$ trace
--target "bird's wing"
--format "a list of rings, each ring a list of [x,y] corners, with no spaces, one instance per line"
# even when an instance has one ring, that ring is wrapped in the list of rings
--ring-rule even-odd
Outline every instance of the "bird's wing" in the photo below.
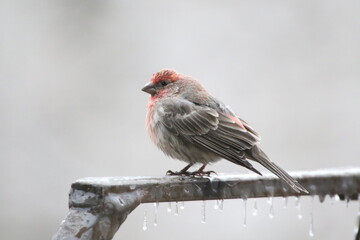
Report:
[[[198,146],[205,148],[234,163],[245,167],[261,175],[246,159],[255,160],[286,182],[297,192],[301,192],[308,193],[306,189],[302,186],[286,172],[270,160],[262,150],[257,145],[260,139],[259,135],[244,121],[236,116],[229,108],[219,105],[210,107],[202,105],[198,105],[182,99],[182,101],[170,102],[164,105],[164,110],[163,125],[175,134],[189,141]]]
[[[184,100],[179,101],[170,101],[164,104],[164,115],[162,119],[163,125],[170,131],[175,134],[185,138],[197,145],[212,151],[221,157],[237,164],[245,167],[259,174],[260,174],[246,159],[245,153],[243,151],[250,148],[259,142],[259,138],[255,131],[252,130],[248,124],[230,113],[219,111],[207,106],[197,105],[191,102]]]

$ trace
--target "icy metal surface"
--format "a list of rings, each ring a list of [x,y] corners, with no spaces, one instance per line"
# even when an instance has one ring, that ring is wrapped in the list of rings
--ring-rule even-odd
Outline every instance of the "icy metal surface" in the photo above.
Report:
[[[159,178],[149,177],[118,177],[96,178],[86,178],[76,181],[72,186],[72,191],[89,189],[92,192],[105,194],[109,192],[114,193],[120,193],[129,192],[135,190],[142,190],[146,193],[141,201],[142,203],[155,202],[182,201],[207,200],[216,199],[247,198],[277,196],[298,196],[299,194],[294,191],[283,182],[275,176],[271,175],[258,176],[253,174],[245,175],[226,175],[220,174],[209,177],[188,177],[168,176]],[[343,169],[320,170],[308,172],[295,172],[290,174],[296,179],[309,191],[310,195],[333,195],[338,194],[341,199],[348,197],[357,199],[357,195],[360,191],[360,168],[347,168]],[[70,200],[75,203],[77,200],[72,195]]]
[[[69,206],[70,210],[65,220],[61,224],[57,233],[53,236],[52,240],[73,240],[77,239],[86,240],[105,240],[112,239],[119,227],[127,218],[128,214],[138,206],[143,196],[143,191],[139,190],[135,191],[130,191],[122,193],[116,193],[106,192],[99,189],[85,188],[81,190],[72,188],[70,194],[70,199]]]
[[[221,174],[208,177],[189,177],[167,176],[159,178],[149,177],[117,177],[87,178],[81,179],[72,184],[69,200],[70,212],[52,240],[73,239],[111,239],[128,214],[141,203],[158,202],[185,201],[240,198],[245,199],[249,198],[287,196],[299,196],[300,194],[293,191],[290,187],[275,176],[271,175],[258,176],[254,175],[226,175]],[[293,177],[309,191],[310,195],[318,195],[322,198],[326,195],[337,195],[343,200],[357,200],[360,192],[360,168],[346,168],[340,169],[323,170],[291,173]]]

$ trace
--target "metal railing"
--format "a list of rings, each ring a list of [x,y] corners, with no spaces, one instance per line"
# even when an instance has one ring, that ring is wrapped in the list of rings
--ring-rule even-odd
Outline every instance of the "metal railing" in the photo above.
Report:
[[[69,213],[52,240],[76,239],[91,240],[100,239],[105,240],[112,239],[117,230],[131,212],[141,203],[183,201],[210,200],[221,199],[275,197],[280,196],[284,197],[306,195],[294,191],[285,183],[273,175],[258,176],[254,175],[225,175],[220,174],[208,177],[194,177],[166,176],[161,178],[145,177],[120,177],[88,178],[81,179],[72,184],[69,199]],[[322,170],[303,172],[297,172],[289,173],[303,185],[308,191],[311,196],[318,195],[321,200],[327,195],[333,196],[338,195],[341,200],[359,200],[360,186],[360,168],[345,168],[341,169]],[[355,240],[360,240],[359,231]]]

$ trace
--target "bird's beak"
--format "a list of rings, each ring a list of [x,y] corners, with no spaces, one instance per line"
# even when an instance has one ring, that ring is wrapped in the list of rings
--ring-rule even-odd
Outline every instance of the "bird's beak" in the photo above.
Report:
[[[156,90],[155,85],[152,83],[150,82],[144,86],[141,90],[152,95],[155,95],[157,91]]]

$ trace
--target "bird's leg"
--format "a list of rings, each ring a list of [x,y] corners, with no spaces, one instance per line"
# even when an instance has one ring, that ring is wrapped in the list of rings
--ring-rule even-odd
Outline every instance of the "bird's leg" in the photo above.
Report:
[[[196,175],[201,176],[205,175],[209,176],[212,173],[216,174],[216,172],[212,171],[204,171],[204,170],[207,165],[208,164],[204,164],[196,171],[191,173],[191,175]]]
[[[185,174],[189,168],[194,164],[192,163],[188,164],[187,166],[180,170],[180,173]]]
[[[200,173],[200,172],[204,172],[203,171],[207,165],[208,164],[204,164],[196,171]]]
[[[189,164],[178,172],[174,172],[170,170],[169,169],[166,173],[166,175],[174,176],[175,175],[191,175],[191,173],[186,171],[194,164],[192,163],[191,163]]]

